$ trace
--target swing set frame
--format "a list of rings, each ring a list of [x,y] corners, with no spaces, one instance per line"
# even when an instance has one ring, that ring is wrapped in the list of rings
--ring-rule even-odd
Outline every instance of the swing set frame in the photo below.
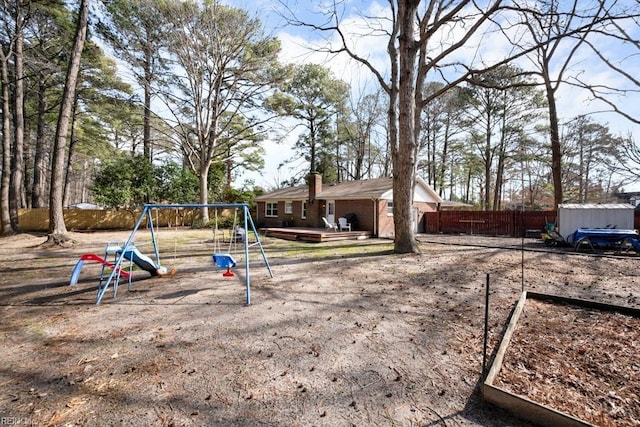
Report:
[[[156,265],[160,265],[160,257],[153,220],[152,211],[160,209],[193,208],[239,209],[242,210],[245,234],[245,238],[243,239],[245,260],[245,272],[246,304],[251,305],[250,276],[249,247],[258,246],[264,262],[271,278],[273,274],[262,245],[250,213],[248,204],[241,203],[231,204],[225,204],[216,203],[212,204],[145,204],[141,213],[130,235],[124,244],[121,253],[116,259],[114,263],[114,268],[104,284],[98,285],[98,293],[95,305],[99,305],[110,284],[115,283],[124,259],[124,255],[127,249],[134,246],[133,241],[136,233],[146,217],[149,227]],[[249,239],[248,237],[251,230],[255,237],[255,242],[249,244]]]

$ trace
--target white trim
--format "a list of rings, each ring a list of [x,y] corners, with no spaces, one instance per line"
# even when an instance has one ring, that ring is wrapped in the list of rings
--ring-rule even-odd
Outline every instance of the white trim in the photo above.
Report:
[[[266,202],[265,203],[265,217],[268,218],[277,218],[278,216],[278,202],[268,201]],[[275,215],[271,214],[268,213],[268,206],[270,205],[275,205],[275,209],[276,213]]]
[[[393,200],[393,191],[392,189],[383,193],[379,198],[379,199],[384,200]]]

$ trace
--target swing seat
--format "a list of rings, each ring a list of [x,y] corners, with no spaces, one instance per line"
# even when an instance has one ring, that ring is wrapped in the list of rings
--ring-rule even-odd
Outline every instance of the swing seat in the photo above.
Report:
[[[236,262],[230,254],[219,253],[217,254],[213,254],[212,257],[213,261],[219,269],[225,269],[226,267],[226,272],[222,273],[224,277],[230,277],[234,276],[234,273],[230,271],[231,268],[236,267]]]

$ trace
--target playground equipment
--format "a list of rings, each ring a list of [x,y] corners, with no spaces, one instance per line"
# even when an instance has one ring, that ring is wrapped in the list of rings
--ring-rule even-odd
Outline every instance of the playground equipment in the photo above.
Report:
[[[163,209],[192,208],[232,208],[242,212],[243,229],[253,233],[255,240],[251,245],[246,231],[243,240],[245,263],[245,274],[246,304],[250,305],[250,276],[249,247],[258,246],[270,276],[273,277],[272,272],[250,214],[248,204],[145,204],[141,213],[128,239],[116,253],[116,258],[111,272],[102,285],[102,277],[98,290],[96,305],[100,303],[110,285],[114,285],[114,297],[116,296],[117,286],[122,271],[122,264],[125,259],[137,263],[143,260],[142,254],[135,252],[134,237],[143,222],[146,218],[151,235],[151,242],[153,246],[154,259],[146,259],[149,265],[160,266],[160,258],[152,215],[152,210]],[[226,269],[231,273],[230,268],[235,267],[235,260],[227,253],[228,257]],[[156,271],[157,275],[162,275],[162,270]]]
[[[119,281],[122,276],[128,279],[128,289],[130,289],[134,264],[142,270],[149,272],[152,276],[175,275],[175,268],[170,270],[155,263],[151,258],[140,252],[136,246],[132,243],[125,252],[120,244],[113,242],[107,242],[105,250],[104,257],[90,253],[82,255],[72,271],[70,282],[70,286],[74,286],[78,283],[79,276],[84,265],[85,261],[94,261],[100,263],[102,266],[98,288],[100,290],[105,277],[105,268],[108,268],[115,272],[114,289],[114,294],[117,294],[117,289]],[[125,260],[129,261],[129,265],[127,269],[123,269],[122,266],[116,268],[117,258],[121,254]],[[115,257],[113,263],[107,260],[111,254]]]
[[[212,257],[214,263],[218,269],[227,269],[223,274],[223,277],[232,277],[236,275],[230,270],[238,265],[237,264],[231,253],[233,245],[238,242],[244,242],[246,239],[246,231],[238,225],[238,209],[234,209],[234,218],[232,228],[232,233],[229,238],[228,253],[221,253],[219,241],[219,223],[217,209],[214,218],[213,240],[214,244],[214,253]]]
[[[105,267],[112,269],[116,269],[115,265],[104,258],[92,253],[88,253],[81,256],[81,257],[76,264],[72,272],[70,283],[71,286],[75,286],[77,284],[81,270],[86,260],[87,261],[94,261],[102,264],[102,269],[100,279],[100,283],[103,280]],[[119,268],[117,268],[119,275],[130,279],[130,275],[128,271],[124,271]]]
[[[223,274],[224,277],[232,277],[236,275],[229,269],[236,267],[237,263],[230,254],[217,253],[212,255],[213,261],[219,269],[227,269]]]

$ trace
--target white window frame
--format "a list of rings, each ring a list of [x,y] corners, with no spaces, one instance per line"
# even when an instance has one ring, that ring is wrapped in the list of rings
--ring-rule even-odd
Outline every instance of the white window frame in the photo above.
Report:
[[[285,201],[284,208],[284,214],[292,214],[293,212],[293,202],[289,201]]]
[[[393,216],[393,202],[392,200],[388,200],[387,202],[386,213],[387,211],[387,216]]]
[[[303,200],[301,203],[301,219],[306,219],[307,217],[307,202]]]
[[[265,202],[265,217],[277,217],[278,215],[278,202]],[[275,208],[275,215],[274,212],[274,206]]]

